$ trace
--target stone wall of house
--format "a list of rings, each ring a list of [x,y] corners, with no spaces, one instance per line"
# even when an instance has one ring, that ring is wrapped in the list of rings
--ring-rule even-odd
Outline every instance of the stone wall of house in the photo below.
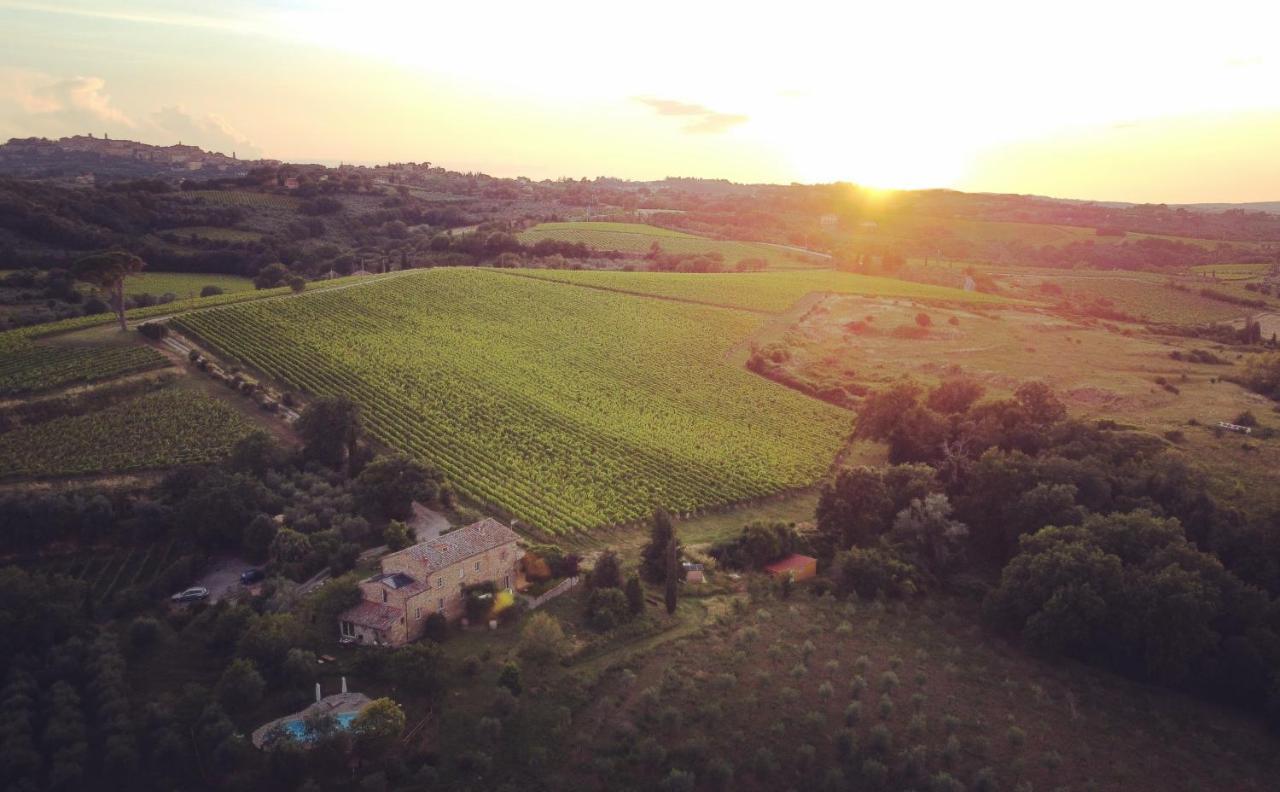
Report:
[[[515,587],[516,581],[517,546],[514,542],[476,555],[431,574],[427,580],[429,589],[408,599],[405,608],[409,639],[420,636],[427,616],[440,610],[451,621],[461,618],[465,612],[463,589],[468,586],[491,580],[499,589]],[[418,580],[422,579],[422,564],[406,556],[400,554],[383,560],[384,573],[401,572]]]

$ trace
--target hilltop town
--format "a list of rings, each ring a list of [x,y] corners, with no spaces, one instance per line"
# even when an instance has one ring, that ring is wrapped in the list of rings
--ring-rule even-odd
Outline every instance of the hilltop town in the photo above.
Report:
[[[51,140],[46,138],[14,138],[0,146],[0,174],[32,178],[50,178],[91,185],[100,177],[131,178],[185,178],[194,174],[204,178],[215,176],[235,176],[247,174],[251,168],[275,163],[267,160],[241,160],[232,152],[229,156],[219,152],[208,152],[196,146],[182,143],[162,146],[89,133]]]

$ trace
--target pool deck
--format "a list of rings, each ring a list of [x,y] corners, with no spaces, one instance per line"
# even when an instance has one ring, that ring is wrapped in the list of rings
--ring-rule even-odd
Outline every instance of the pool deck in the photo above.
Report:
[[[359,713],[372,701],[365,694],[348,692],[330,695],[298,712],[280,717],[261,726],[252,733],[252,742],[255,747],[262,748],[266,737],[271,730],[279,724],[297,719],[304,720],[309,716],[319,713],[324,713],[336,716],[345,713]]]

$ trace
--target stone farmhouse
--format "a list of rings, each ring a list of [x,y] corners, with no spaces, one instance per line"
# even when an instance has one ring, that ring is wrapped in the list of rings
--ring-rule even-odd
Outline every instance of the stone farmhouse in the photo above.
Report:
[[[517,587],[518,560],[521,555],[514,530],[491,518],[486,518],[436,538],[384,556],[381,560],[381,572],[359,583],[364,601],[338,615],[340,638],[368,644],[400,646],[423,636],[427,616],[440,612],[450,621],[460,618],[465,610],[465,588],[479,583],[492,582],[498,590]]]

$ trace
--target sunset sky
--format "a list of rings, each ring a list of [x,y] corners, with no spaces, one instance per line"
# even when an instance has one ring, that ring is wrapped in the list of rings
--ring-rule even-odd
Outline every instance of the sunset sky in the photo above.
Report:
[[[699,176],[770,182],[846,180],[883,187],[942,187],[1114,200],[1167,202],[1280,200],[1280,2],[1222,0],[1210,5],[1118,0],[1056,4],[979,0],[963,3],[743,3],[653,2],[610,6],[596,2],[495,3],[357,2],[219,2],[0,0],[0,138],[94,132],[158,143],[186,142],[243,156],[331,162],[430,161],[453,169],[546,178],[607,175],[641,179]]]

